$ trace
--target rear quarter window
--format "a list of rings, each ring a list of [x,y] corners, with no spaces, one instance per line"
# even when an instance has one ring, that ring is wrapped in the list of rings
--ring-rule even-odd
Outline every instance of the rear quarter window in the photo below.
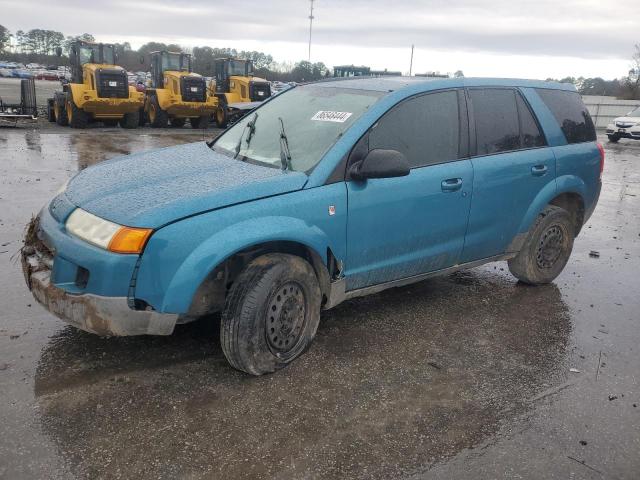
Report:
[[[596,134],[595,127],[588,111],[584,105],[580,96],[577,92],[548,89],[536,89],[537,93],[555,117],[569,144],[588,142],[596,140]]]

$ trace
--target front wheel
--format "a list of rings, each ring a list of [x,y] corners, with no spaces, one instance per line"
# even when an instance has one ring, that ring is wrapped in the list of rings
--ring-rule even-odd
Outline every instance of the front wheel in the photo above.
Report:
[[[571,254],[575,235],[575,227],[568,212],[560,207],[548,205],[538,217],[530,231],[520,252],[513,258],[508,261],[508,267],[512,274],[522,282],[534,285],[546,284],[552,282],[563,270]]]
[[[136,109],[136,111],[127,113],[123,115],[123,116],[119,121],[121,127],[125,129],[136,129],[139,125],[139,113]]]
[[[617,143],[620,139],[620,137],[616,135],[607,135],[609,142],[613,143]]]
[[[245,267],[232,286],[227,298],[221,321],[221,345],[226,358],[234,368],[253,375],[260,375],[281,369],[305,352],[315,336],[320,319],[321,295],[317,278],[311,265],[300,257],[286,254],[268,254],[255,259]]]
[[[217,127],[223,129],[227,127],[229,121],[229,117],[227,109],[227,105],[225,100],[220,99],[218,107],[215,113],[215,121]]]

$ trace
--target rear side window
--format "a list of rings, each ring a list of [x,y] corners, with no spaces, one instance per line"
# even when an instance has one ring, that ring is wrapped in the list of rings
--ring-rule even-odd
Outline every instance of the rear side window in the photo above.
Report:
[[[414,97],[402,102],[383,116],[371,131],[369,137],[369,150],[377,149],[393,149],[401,152],[406,156],[412,168],[446,162],[459,158],[460,117],[458,101],[458,95],[456,91],[445,91]]]
[[[530,109],[519,93],[516,93],[516,100],[520,121],[520,126],[522,146],[524,149],[546,146],[546,141]]]
[[[521,149],[518,112],[516,102],[515,91],[511,89],[470,89],[469,94],[472,102],[476,129],[477,147],[477,155],[485,155]]]
[[[536,89],[537,93],[552,113],[559,124],[569,144],[588,142],[596,140],[596,133],[595,128],[589,113],[577,92],[548,89]]]

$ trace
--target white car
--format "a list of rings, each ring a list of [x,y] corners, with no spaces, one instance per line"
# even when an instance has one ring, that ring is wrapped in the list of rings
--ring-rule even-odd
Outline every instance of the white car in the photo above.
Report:
[[[640,140],[640,107],[636,108],[624,116],[616,118],[613,123],[609,124],[606,131],[609,141],[615,143],[621,138],[628,138]]]

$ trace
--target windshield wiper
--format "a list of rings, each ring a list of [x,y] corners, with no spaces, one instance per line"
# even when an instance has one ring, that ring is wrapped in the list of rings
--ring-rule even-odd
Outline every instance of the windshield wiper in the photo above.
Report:
[[[254,134],[256,129],[255,127],[255,123],[258,117],[258,113],[256,112],[252,120],[248,122],[243,130],[241,135],[235,148],[235,154],[233,158],[237,158],[239,154],[242,147],[242,143],[244,136],[244,134],[247,128],[249,129],[249,134],[246,140],[247,149],[249,145]]]
[[[279,116],[279,120],[281,124],[280,143],[280,157],[283,171],[291,170],[291,155],[289,147],[288,141],[285,130],[283,119]]]

